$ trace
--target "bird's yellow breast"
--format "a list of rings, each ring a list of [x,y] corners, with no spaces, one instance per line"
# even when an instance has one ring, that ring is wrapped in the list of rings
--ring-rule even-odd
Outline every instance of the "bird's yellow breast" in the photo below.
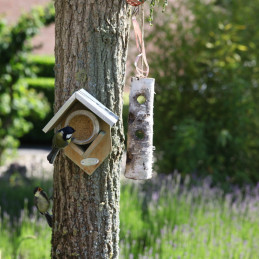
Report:
[[[53,138],[52,145],[54,147],[59,148],[63,148],[67,146],[71,140],[67,141],[63,139],[63,137],[62,133],[59,133],[59,132],[55,134]]]

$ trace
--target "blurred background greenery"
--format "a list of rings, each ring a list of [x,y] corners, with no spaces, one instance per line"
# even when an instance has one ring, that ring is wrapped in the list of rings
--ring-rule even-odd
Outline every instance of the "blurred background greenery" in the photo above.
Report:
[[[154,23],[152,31],[147,35],[148,41],[153,47],[154,51],[149,54],[150,58],[151,73],[156,79],[154,139],[158,154],[157,165],[157,171],[170,173],[175,169],[185,174],[193,173],[206,175],[210,174],[216,182],[247,183],[257,182],[259,178],[259,160],[257,159],[259,150],[258,127],[259,119],[258,115],[259,101],[258,81],[259,77],[258,56],[259,33],[255,25],[259,22],[257,13],[259,6],[257,0],[217,1],[183,0],[185,1],[171,1],[162,19]]]
[[[259,162],[257,158],[259,145],[258,134],[259,125],[258,112],[259,105],[258,80],[258,56],[259,34],[255,26],[258,22],[258,9],[257,0],[243,0],[231,1],[197,0],[170,1],[165,13],[156,11],[153,26],[148,28],[146,35],[151,73],[156,80],[154,139],[156,160],[155,168],[158,173],[171,173],[176,170],[183,174],[211,175],[216,182],[242,183],[256,183],[259,178]],[[27,41],[36,34],[39,28],[52,22],[54,18],[54,8],[50,4],[46,9],[39,8],[21,17],[15,25],[10,26],[1,21],[0,32],[1,37],[0,46],[0,114],[1,136],[0,157],[1,161],[5,161],[5,155],[17,148],[19,144],[50,144],[51,135],[42,134],[41,129],[51,117],[54,98],[54,57],[45,55],[37,56],[33,55]],[[127,93],[125,93],[124,111],[123,115],[125,130],[127,127]]]
[[[0,111],[0,162],[6,161],[6,155],[12,155],[21,142],[18,140],[30,131],[33,133],[37,130],[38,138],[40,142],[41,136],[46,137],[39,130],[39,126],[44,125],[38,122],[44,120],[51,110],[51,101],[50,97],[54,95],[47,91],[44,93],[42,90],[48,82],[44,83],[44,87],[36,86],[27,78],[35,78],[37,74],[41,75],[41,69],[40,64],[35,66],[35,58],[28,58],[32,48],[29,44],[29,40],[39,31],[39,28],[54,21],[54,8],[52,3],[45,8],[35,8],[30,13],[22,15],[15,25],[8,25],[4,20],[0,20]],[[48,76],[48,58],[44,62],[44,70],[46,70],[46,76]],[[53,71],[53,62],[51,65]],[[53,88],[52,84],[49,88]],[[53,73],[50,75],[53,77]]]
[[[150,54],[152,73],[156,79],[156,85],[154,137],[158,155],[157,164],[158,171],[170,173],[175,169],[185,174],[194,173],[201,175],[210,174],[216,182],[247,183],[257,182],[259,178],[258,141],[258,110],[259,106],[258,97],[258,54],[259,34],[254,24],[258,24],[258,2],[253,0],[243,1],[190,1],[186,0],[171,2],[162,20],[154,23],[153,29],[147,37],[150,43],[154,45],[154,52]]]
[[[153,25],[145,31],[149,63],[151,70],[150,75],[156,79],[156,90],[154,111],[155,119],[154,128],[155,162],[154,169],[158,175],[146,183],[135,184],[123,183],[121,194],[121,258],[259,258],[258,249],[258,216],[259,148],[259,112],[259,72],[258,59],[259,33],[257,29],[259,22],[259,0],[170,0],[164,14],[159,9],[155,11]],[[52,3],[46,7],[33,9],[30,13],[22,15],[15,24],[10,25],[0,19],[0,160],[2,164],[12,155],[20,145],[45,145],[50,146],[51,134],[43,134],[41,130],[53,115],[54,89],[54,56],[32,54],[30,40],[42,27],[54,22],[54,9]],[[50,239],[51,233],[45,222],[32,207],[32,190],[35,185],[41,185],[51,194],[51,180],[27,177],[18,170],[8,174],[2,174],[0,181],[0,257],[7,258],[48,258],[50,251]],[[128,102],[128,92],[124,96],[123,115],[125,134],[127,130]],[[33,248],[36,243],[39,247]]]

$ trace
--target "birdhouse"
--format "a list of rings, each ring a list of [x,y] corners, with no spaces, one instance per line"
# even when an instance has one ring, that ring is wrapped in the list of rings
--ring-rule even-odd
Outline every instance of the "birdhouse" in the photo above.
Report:
[[[46,133],[55,128],[59,129],[69,125],[70,126],[75,129],[71,143],[66,147],[64,149],[65,155],[69,158],[85,172],[90,175],[97,169],[109,154],[112,148],[111,133],[111,127],[117,122],[118,118],[115,114],[96,99],[85,90],[83,89],[75,92],[64,104],[42,130]]]

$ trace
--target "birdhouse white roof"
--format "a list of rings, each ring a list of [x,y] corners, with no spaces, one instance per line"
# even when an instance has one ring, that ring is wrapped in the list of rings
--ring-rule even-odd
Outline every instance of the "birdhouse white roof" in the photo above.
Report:
[[[76,91],[64,104],[53,117],[43,129],[45,133],[54,128],[56,123],[73,104],[77,101],[78,101],[108,124],[112,126],[116,123],[119,117],[116,115],[101,103],[84,89],[79,89],[81,90]]]

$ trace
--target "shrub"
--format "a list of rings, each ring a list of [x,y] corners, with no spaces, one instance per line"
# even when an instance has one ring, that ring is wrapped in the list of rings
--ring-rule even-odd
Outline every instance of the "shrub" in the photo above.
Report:
[[[49,5],[46,9],[38,8],[33,10],[28,14],[22,15],[15,26],[7,26],[4,21],[0,21],[0,57],[1,55],[0,64],[0,135],[1,140],[0,145],[0,162],[3,161],[7,151],[13,151],[19,144],[18,138],[31,129],[32,125],[29,121],[25,119],[28,115],[34,114],[41,120],[49,109],[48,103],[41,93],[37,93],[34,89],[29,89],[27,83],[22,79],[28,76],[32,76],[33,73],[27,61],[27,55],[31,49],[27,42],[31,38],[36,34],[41,26],[46,25],[53,21],[54,17],[54,9],[52,5]]]
[[[39,121],[38,117],[31,114],[27,117],[27,121],[28,119],[33,125],[33,129],[31,130],[26,134],[21,137],[20,140],[22,144],[43,145],[51,145],[52,134],[54,133],[50,132],[46,133],[48,134],[43,133],[42,129],[49,121],[53,116],[53,112],[52,108],[54,103],[54,89],[55,79],[53,78],[43,78],[45,77],[40,78],[36,77],[37,78],[27,78],[25,79],[28,85],[28,88],[33,90],[44,95],[45,96],[43,97],[48,99],[49,107],[50,109],[45,113],[45,117]]]
[[[243,8],[243,1],[224,1],[224,4],[217,4],[213,1],[184,0],[186,1],[171,1],[161,22],[154,22],[154,28],[148,38],[153,44],[153,51],[150,56],[150,67],[153,68],[152,74],[156,79],[154,139],[157,150],[158,158],[156,164],[160,172],[171,172],[176,169],[183,173],[211,174],[215,180],[243,183],[259,180],[258,172],[259,168],[258,155],[259,142],[257,137],[259,132],[258,122],[258,102],[254,102],[258,97],[258,79],[255,75],[258,70],[257,61],[257,50],[259,35],[250,27],[258,21],[256,9],[259,3],[255,4],[251,1],[246,2],[245,6],[254,6],[254,8],[245,8],[245,15],[241,15]]]
[[[38,77],[53,77],[55,76],[54,73],[55,57],[51,55],[30,55],[29,57],[29,61],[31,65],[33,70]]]

